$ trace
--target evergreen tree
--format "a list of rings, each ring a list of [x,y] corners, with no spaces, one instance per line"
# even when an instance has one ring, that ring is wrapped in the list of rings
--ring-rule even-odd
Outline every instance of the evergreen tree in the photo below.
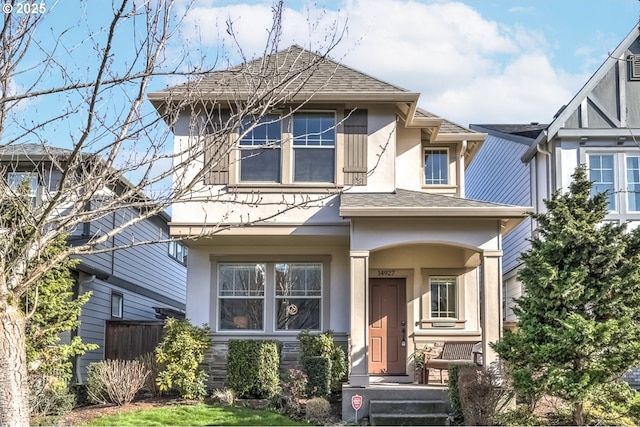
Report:
[[[77,260],[67,259],[53,266],[37,283],[24,294],[19,302],[19,306],[26,319],[26,357],[31,373],[58,378],[66,382],[71,379],[71,359],[99,346],[92,344],[84,344],[79,336],[74,337],[67,343],[62,343],[61,334],[77,329],[82,306],[90,299],[90,292],[74,298],[74,281],[70,270],[77,265]],[[33,214],[34,207],[31,201],[29,184],[25,180],[15,191],[15,196],[0,208],[0,221],[6,227],[23,227],[23,238],[29,238],[30,234],[35,232],[33,227],[23,226],[23,221]],[[40,261],[53,258],[67,248],[66,235],[61,234],[42,250]],[[35,263],[27,268],[27,273],[37,265]]]
[[[575,424],[582,425],[584,421],[583,406],[597,388],[615,384],[628,369],[640,363],[640,263],[640,232],[636,229],[627,233],[625,224],[619,225],[604,221],[607,211],[606,192],[591,197],[592,183],[588,181],[585,166],[576,169],[568,193],[555,192],[550,200],[545,201],[548,212],[530,215],[538,222],[538,235],[531,240],[531,249],[522,255],[523,266],[518,276],[523,286],[523,296],[516,300],[514,312],[519,318],[517,332],[506,332],[504,338],[493,347],[507,365],[517,391],[534,399],[542,393],[562,398],[572,403]]]

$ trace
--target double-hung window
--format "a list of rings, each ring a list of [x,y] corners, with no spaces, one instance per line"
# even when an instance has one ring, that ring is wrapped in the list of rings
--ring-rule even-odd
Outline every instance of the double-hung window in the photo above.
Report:
[[[237,264],[219,264],[219,272],[218,291],[220,330],[240,329],[257,330],[264,330],[264,303],[265,293],[266,263],[239,263]]]
[[[275,267],[276,277],[275,298],[276,326],[276,330],[307,330],[320,330],[320,312],[322,292],[322,263],[277,263]]]
[[[458,318],[457,300],[457,285],[455,277],[432,277],[430,280],[431,304],[431,316],[434,318]]]
[[[449,184],[448,171],[449,168],[448,163],[448,149],[425,149],[424,154],[424,185],[445,185]]]
[[[280,182],[281,176],[281,139],[282,131],[280,117],[276,115],[267,115],[259,119],[257,123],[249,121],[244,122],[240,131],[242,136],[240,140],[240,181],[249,182]]]
[[[335,173],[336,121],[334,112],[301,112],[293,115],[293,176],[295,182],[320,182],[331,183],[335,182]]]
[[[615,195],[615,181],[614,158],[614,154],[589,154],[589,180],[593,182],[591,194],[593,196],[599,193],[607,192],[607,209],[611,211],[616,210]]]

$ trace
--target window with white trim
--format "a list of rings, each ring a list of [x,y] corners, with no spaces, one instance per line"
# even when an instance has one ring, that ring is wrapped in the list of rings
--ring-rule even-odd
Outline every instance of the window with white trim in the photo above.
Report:
[[[335,182],[335,171],[336,123],[335,112],[300,112],[293,115],[293,182],[322,182],[331,183]]]
[[[176,241],[169,241],[168,244],[168,253],[169,257],[175,260],[184,265],[186,265],[186,262],[188,253],[188,249],[185,245],[180,242]]]
[[[626,184],[627,192],[627,210],[636,212],[640,211],[640,156],[628,156],[626,159],[626,176],[627,180]]]
[[[117,319],[123,319],[123,295],[120,293],[112,292],[111,297],[111,317]]]
[[[218,291],[219,315],[219,330],[243,329],[252,330],[264,330],[264,310],[266,267],[265,263],[225,263],[219,265]]]
[[[431,316],[434,318],[458,318],[457,295],[457,281],[455,277],[431,277],[430,280],[431,306]]]
[[[29,185],[29,195],[34,207],[38,202],[38,198],[39,184],[38,175],[34,172],[9,172],[7,176],[8,184],[9,188],[16,190],[21,185]]]
[[[276,330],[320,330],[322,287],[322,263],[277,263],[275,267],[276,277],[275,300]]]
[[[266,115],[259,120],[251,130],[244,130],[255,124],[249,121],[244,122],[240,131],[242,136],[239,143],[240,149],[240,182],[272,182],[276,183],[281,181],[281,149],[282,127],[279,115]]]
[[[449,168],[448,151],[447,149],[439,149],[425,148],[424,153],[424,185],[445,185],[449,184],[448,172]]]
[[[614,158],[614,154],[589,154],[589,180],[593,182],[593,185],[591,189],[591,195],[593,196],[599,193],[607,192],[607,209],[611,211],[616,210],[615,193],[615,179]]]
[[[323,262],[228,262],[218,263],[218,301],[217,330],[222,331],[238,330],[275,332],[308,330],[317,331],[322,330],[322,311],[323,285],[325,272]]]

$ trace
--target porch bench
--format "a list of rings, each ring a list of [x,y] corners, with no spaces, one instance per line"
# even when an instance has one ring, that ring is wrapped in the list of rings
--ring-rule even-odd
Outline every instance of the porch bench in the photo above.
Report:
[[[437,358],[432,358],[425,354],[425,372],[426,383],[429,384],[429,369],[439,370],[440,376],[440,383],[443,384],[442,370],[448,370],[449,364],[470,364],[481,365],[480,361],[482,356],[481,352],[474,351],[474,348],[479,342],[445,342],[441,353]]]

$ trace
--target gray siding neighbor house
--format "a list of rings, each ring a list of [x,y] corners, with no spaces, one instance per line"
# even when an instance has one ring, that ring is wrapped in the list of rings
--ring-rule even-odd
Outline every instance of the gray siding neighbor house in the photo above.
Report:
[[[640,29],[636,25],[572,99],[562,106],[548,125],[470,125],[472,129],[488,133],[488,138],[467,172],[467,196],[483,200],[497,202],[519,202],[518,197],[528,197],[530,205],[540,212],[544,207],[541,200],[549,198],[554,191],[567,189],[576,166],[587,165],[590,180],[595,183],[594,191],[609,191],[607,222],[627,223],[629,229],[640,226],[640,149],[637,144],[640,139]],[[531,228],[510,234],[504,241],[504,282],[507,288],[507,296],[519,296],[520,286],[515,279],[518,266],[518,255],[528,247],[525,238],[531,236]],[[640,371],[635,371],[628,376],[629,382],[636,387],[640,385]],[[510,297],[505,302],[511,304]]]
[[[126,320],[145,321],[156,320],[167,316],[184,317],[186,294],[186,251],[180,242],[163,242],[79,257],[80,262],[73,273],[76,283],[76,291],[80,294],[91,291],[91,298],[82,310],[80,328],[72,333],[79,335],[85,343],[99,344],[99,349],[87,353],[75,362],[74,380],[80,382],[86,380],[86,368],[89,363],[103,360],[107,350],[105,336],[109,322]],[[55,156],[58,163],[69,151],[38,144],[0,145],[0,165],[10,185],[20,183],[26,179],[30,181],[35,204],[56,191],[61,172],[52,166],[51,156]],[[137,241],[152,241],[166,239],[169,235],[169,215],[161,214],[145,220],[128,229],[107,243],[110,248],[124,245],[133,235]],[[121,222],[138,214],[135,208],[126,208],[95,221],[85,223],[67,238],[70,245],[84,243],[99,231],[118,226]],[[85,209],[93,209],[90,205]]]

